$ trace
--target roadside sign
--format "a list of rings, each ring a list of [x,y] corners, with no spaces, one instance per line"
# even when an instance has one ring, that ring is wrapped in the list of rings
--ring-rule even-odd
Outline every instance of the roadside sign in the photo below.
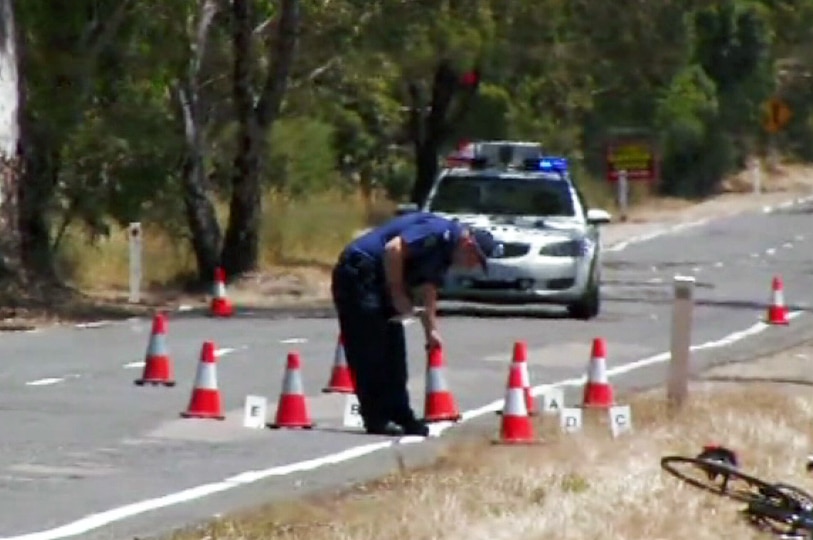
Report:
[[[606,176],[608,181],[612,183],[617,182],[621,173],[625,175],[626,181],[643,181],[654,182],[657,178],[657,167],[655,147],[644,139],[619,139],[608,144],[606,148]]]
[[[770,133],[776,133],[785,127],[790,120],[792,112],[788,106],[778,98],[774,97],[765,102],[766,115],[765,116],[764,128]]]

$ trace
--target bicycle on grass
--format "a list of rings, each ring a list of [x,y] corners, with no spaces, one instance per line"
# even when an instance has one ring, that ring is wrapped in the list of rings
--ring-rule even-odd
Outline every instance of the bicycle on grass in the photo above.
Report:
[[[743,513],[752,525],[783,539],[794,540],[813,539],[813,496],[800,488],[786,483],[770,483],[741,471],[735,452],[720,446],[706,446],[701,453],[694,457],[676,455],[666,456],[661,459],[661,467],[672,475],[695,487],[747,504]]]

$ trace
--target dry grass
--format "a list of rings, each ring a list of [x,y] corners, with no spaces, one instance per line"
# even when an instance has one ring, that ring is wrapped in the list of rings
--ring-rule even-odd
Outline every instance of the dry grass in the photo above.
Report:
[[[264,196],[263,205],[265,221],[261,234],[261,262],[263,269],[283,267],[318,266],[331,263],[340,249],[352,236],[354,231],[378,220],[393,208],[391,204],[378,198],[368,205],[359,195],[347,195],[336,192],[327,192],[299,200],[291,200],[269,192]],[[58,259],[60,272],[69,283],[83,290],[127,290],[129,277],[127,228],[113,227],[110,237],[91,244],[83,228],[77,225],[67,231]],[[143,274],[145,287],[159,287],[173,284],[178,278],[194,273],[194,259],[187,241],[171,237],[155,224],[143,223]],[[227,209],[225,204],[219,203],[218,210],[221,225],[225,228]]]
[[[742,506],[686,486],[659,469],[659,460],[664,454],[696,454],[705,443],[717,442],[738,451],[744,470],[770,480],[784,480],[810,491],[813,481],[805,476],[804,463],[813,433],[813,396],[799,392],[796,396],[777,386],[734,387],[717,384],[694,390],[693,401],[680,417],[668,420],[661,393],[631,397],[635,432],[613,441],[603,417],[587,417],[586,428],[580,435],[559,435],[555,419],[547,418],[539,429],[546,443],[535,447],[512,448],[491,446],[476,438],[455,442],[438,464],[426,469],[397,475],[343,494],[275,505],[251,513],[214,522],[203,529],[176,534],[173,540],[233,540],[264,539],[352,540],[409,539],[510,540],[614,538],[704,539],[765,537],[750,528],[736,511]]]
[[[111,237],[92,244],[81,227],[73,226],[67,232],[57,256],[59,273],[67,284],[81,293],[61,294],[60,307],[54,310],[53,294],[32,295],[28,284],[9,291],[0,290],[0,298],[10,309],[0,314],[0,319],[29,322],[43,318],[51,322],[99,317],[115,318],[143,314],[154,308],[171,309],[180,304],[203,306],[206,300],[200,292],[185,291],[180,283],[194,273],[194,262],[186,239],[171,236],[154,224],[144,222],[142,302],[137,305],[128,305],[128,246],[126,230],[113,226]],[[379,195],[371,202],[365,202],[361,196],[327,192],[294,202],[268,192],[264,198],[265,222],[262,229],[260,271],[229,285],[229,296],[242,305],[265,307],[307,303],[321,305],[328,301],[329,266],[344,243],[360,230],[379,222],[392,214],[394,204]],[[647,224],[652,221],[685,220],[723,215],[777,202],[791,192],[808,194],[813,184],[810,166],[784,165],[764,177],[765,195],[756,199],[747,192],[747,173],[733,176],[724,187],[725,193],[701,202],[657,197],[650,194],[646,185],[634,182],[628,224],[612,231],[617,239],[636,234],[629,224]],[[587,182],[583,188],[590,204],[616,212],[612,186],[604,182]],[[226,223],[227,209],[223,202],[217,208],[221,224]]]

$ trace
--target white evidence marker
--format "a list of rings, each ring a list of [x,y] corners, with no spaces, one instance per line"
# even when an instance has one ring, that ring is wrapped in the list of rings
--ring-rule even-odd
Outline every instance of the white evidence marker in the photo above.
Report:
[[[360,406],[356,394],[348,394],[346,398],[343,417],[343,426],[347,428],[362,429],[364,428],[364,423],[360,413]]]
[[[245,399],[243,422],[243,426],[247,428],[257,429],[261,429],[265,427],[267,412],[267,401],[265,397],[253,395],[247,395]]]
[[[541,407],[543,414],[557,414],[563,409],[564,401],[564,392],[562,388],[547,388],[541,396],[542,405]]]
[[[582,409],[573,407],[571,408],[562,408],[560,416],[560,426],[563,432],[570,434],[575,433],[581,430],[583,422],[582,413]]]
[[[617,437],[626,432],[632,431],[632,418],[631,407],[628,405],[619,405],[610,407],[608,412],[609,416],[611,430],[613,437]]]

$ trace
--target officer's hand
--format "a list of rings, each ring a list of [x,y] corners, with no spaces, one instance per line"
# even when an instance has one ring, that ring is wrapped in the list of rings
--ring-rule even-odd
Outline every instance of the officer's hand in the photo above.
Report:
[[[442,339],[439,331],[435,329],[429,332],[426,337],[426,346],[427,350],[431,350],[437,348],[442,348]]]

